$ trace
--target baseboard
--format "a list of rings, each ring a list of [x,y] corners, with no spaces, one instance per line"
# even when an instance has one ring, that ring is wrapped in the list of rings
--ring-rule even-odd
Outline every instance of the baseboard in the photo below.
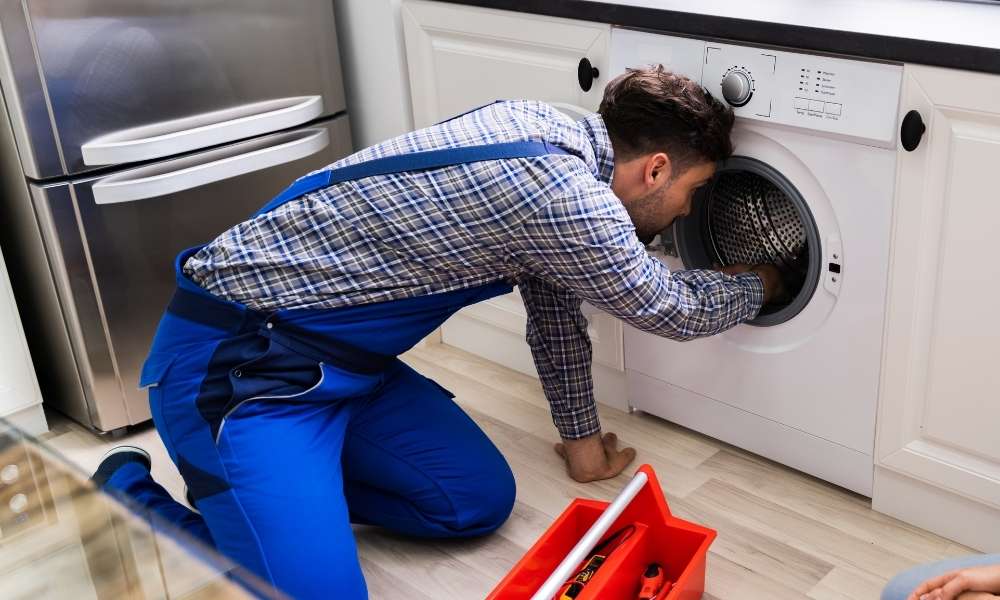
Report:
[[[976,502],[883,467],[876,468],[873,501],[873,509],[980,551],[988,553],[1000,553],[1000,510]]]
[[[629,401],[632,407],[700,432],[869,497],[872,493],[873,477],[873,457],[777,422],[652,378],[635,371],[627,370],[626,375]]]
[[[29,434],[33,436],[37,436],[50,431],[41,404],[36,404],[18,410],[2,417],[8,422]]]

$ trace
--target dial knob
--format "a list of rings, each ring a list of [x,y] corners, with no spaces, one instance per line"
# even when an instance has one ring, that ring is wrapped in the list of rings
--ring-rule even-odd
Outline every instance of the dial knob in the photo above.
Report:
[[[738,107],[743,106],[748,103],[752,96],[753,91],[749,74],[740,70],[735,70],[726,74],[721,85],[723,95],[727,102],[733,106]]]

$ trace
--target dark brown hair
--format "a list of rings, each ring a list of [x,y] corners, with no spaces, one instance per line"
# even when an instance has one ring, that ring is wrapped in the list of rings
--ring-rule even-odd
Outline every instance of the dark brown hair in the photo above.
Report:
[[[659,65],[651,68],[630,70],[614,79],[606,86],[599,110],[607,127],[616,155],[626,159],[654,152],[665,152],[676,166],[675,175],[700,162],[714,162],[732,155],[733,148],[730,136],[734,120],[733,111],[709,94],[707,90],[687,77],[670,73]]]

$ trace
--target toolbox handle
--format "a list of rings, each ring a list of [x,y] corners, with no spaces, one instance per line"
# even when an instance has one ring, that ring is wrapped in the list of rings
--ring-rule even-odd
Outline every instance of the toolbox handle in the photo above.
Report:
[[[621,515],[629,504],[648,481],[648,475],[643,471],[639,471],[604,511],[596,521],[566,556],[533,596],[530,600],[551,600],[561,587],[573,574],[578,565],[585,559],[612,525]]]

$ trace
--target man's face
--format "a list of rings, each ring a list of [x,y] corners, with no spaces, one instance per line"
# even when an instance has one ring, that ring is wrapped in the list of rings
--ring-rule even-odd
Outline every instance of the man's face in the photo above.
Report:
[[[693,199],[698,189],[710,181],[716,171],[716,165],[711,162],[701,162],[694,165],[670,178],[669,168],[657,172],[657,166],[646,164],[639,175],[642,179],[629,186],[622,186],[622,190],[616,190],[632,220],[640,241],[647,244],[658,234],[673,223],[676,218],[686,216],[691,212]],[[646,159],[656,162],[656,156]]]

